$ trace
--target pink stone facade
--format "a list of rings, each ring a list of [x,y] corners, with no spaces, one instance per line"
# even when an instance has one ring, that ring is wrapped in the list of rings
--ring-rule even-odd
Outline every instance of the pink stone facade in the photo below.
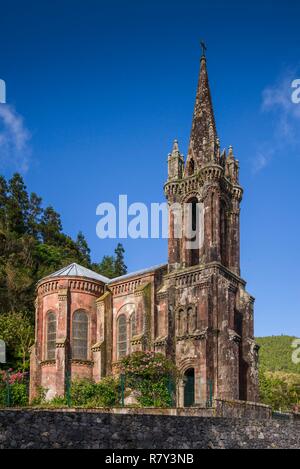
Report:
[[[168,160],[168,177],[164,190],[169,204],[176,203],[183,207],[186,202],[197,203],[201,208],[201,221],[198,227],[202,232],[198,247],[189,249],[185,235],[178,239],[174,235],[175,215],[170,208],[168,264],[110,280],[91,278],[87,276],[53,275],[41,280],[37,288],[36,313],[36,339],[31,356],[31,398],[36,397],[40,385],[47,390],[47,398],[65,395],[67,379],[86,378],[98,381],[114,372],[114,364],[123,356],[139,350],[155,350],[173,359],[182,374],[176,393],[178,406],[204,406],[211,398],[258,402],[258,384],[257,367],[258,349],[254,340],[253,315],[254,298],[245,290],[246,283],[240,276],[240,204],[243,192],[238,180],[239,163],[230,147],[228,155],[220,152],[220,143],[217,137],[206,67],[206,59],[202,56],[190,144],[186,164],[176,141]],[[47,318],[50,312],[56,316],[56,330],[53,336]],[[182,210],[183,228],[191,222]],[[77,327],[73,323],[80,312]]]

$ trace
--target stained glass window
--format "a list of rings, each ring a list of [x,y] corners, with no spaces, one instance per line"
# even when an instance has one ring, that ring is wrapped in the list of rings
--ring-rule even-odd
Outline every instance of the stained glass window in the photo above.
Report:
[[[118,342],[117,346],[118,354],[118,358],[124,357],[127,353],[127,328],[126,317],[125,315],[121,315],[118,320]]]
[[[72,327],[72,358],[82,360],[88,360],[88,315],[83,311],[78,311],[74,313]]]
[[[137,333],[136,315],[136,314],[134,311],[131,316],[131,338],[135,336]]]
[[[47,360],[54,360],[55,358],[56,342],[56,316],[54,313],[50,312],[47,316],[47,351],[46,356],[47,354]]]

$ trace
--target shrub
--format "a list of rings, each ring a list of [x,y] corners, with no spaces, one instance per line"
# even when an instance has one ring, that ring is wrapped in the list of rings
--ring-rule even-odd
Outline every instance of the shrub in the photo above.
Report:
[[[87,404],[87,402],[91,400],[94,396],[95,392],[94,388],[95,384],[93,382],[86,379],[81,379],[83,380],[75,380],[71,385],[71,397],[72,405],[77,406],[82,406]]]
[[[46,390],[43,386],[39,386],[37,389],[37,393],[36,397],[32,400],[31,404],[32,406],[36,406],[44,404],[46,401],[47,388]]]
[[[68,406],[67,405],[67,400],[65,397],[61,396],[55,396],[51,401],[47,402],[47,406],[50,407],[59,408]]]
[[[20,383],[16,382],[11,386],[10,391],[10,405],[14,407],[24,407],[28,405],[29,404],[28,393],[27,384],[25,383]]]
[[[269,405],[275,410],[290,411],[297,407],[300,402],[300,375],[298,374],[276,372],[272,372],[260,369],[259,377],[260,379],[260,398],[262,403]]]
[[[119,362],[118,367],[119,372],[125,376],[126,386],[136,392],[136,398],[139,404],[144,407],[169,407],[174,404],[176,384],[179,374],[177,369],[173,362],[161,354],[149,351],[150,352],[137,352],[125,357]]]
[[[120,390],[119,381],[112,377],[105,377],[99,383],[95,383],[86,379],[73,381],[71,385],[71,401],[73,406],[98,407],[111,407],[117,405],[120,397]]]
[[[91,400],[91,404],[98,407],[110,407],[118,405],[120,397],[120,387],[119,380],[112,377],[106,377],[99,382],[94,385],[95,389],[95,397]]]

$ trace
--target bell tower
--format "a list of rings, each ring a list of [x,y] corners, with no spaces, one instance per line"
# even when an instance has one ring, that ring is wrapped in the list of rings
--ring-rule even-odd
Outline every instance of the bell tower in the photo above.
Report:
[[[240,277],[240,207],[243,191],[239,183],[239,165],[232,148],[221,151],[216,126],[207,70],[207,62],[203,46],[190,138],[186,160],[181,153],[176,140],[168,157],[168,178],[164,188],[169,207],[168,270],[167,280],[169,320],[169,354],[175,354],[176,362],[184,377],[178,395],[178,405],[184,405],[185,396],[192,394],[185,389],[185,382],[190,383],[195,404],[200,404],[210,399],[232,399],[258,401],[257,362],[257,348],[253,335],[253,310],[254,298],[245,291],[246,282]]]
[[[200,63],[200,70],[189,145],[186,163],[179,149],[176,139],[172,151],[168,157],[168,179],[164,189],[170,206],[169,235],[169,271],[199,265],[204,265],[211,262],[219,262],[223,265],[239,275],[240,271],[240,261],[239,206],[242,199],[242,189],[239,184],[239,163],[234,156],[232,147],[229,147],[228,156],[225,150],[221,153],[220,148],[220,143],[217,133],[208,77],[206,58],[203,54]]]

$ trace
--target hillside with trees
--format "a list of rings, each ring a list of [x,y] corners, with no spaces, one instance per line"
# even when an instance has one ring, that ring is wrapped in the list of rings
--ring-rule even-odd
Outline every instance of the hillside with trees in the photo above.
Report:
[[[283,336],[274,336],[257,338],[256,341],[260,347],[259,356],[259,361],[261,367],[273,372],[280,371],[278,372],[300,373],[300,361],[298,364],[294,363],[292,359],[292,355],[295,349],[291,346],[297,337],[286,336],[282,335]],[[300,359],[300,352],[299,357]]]

